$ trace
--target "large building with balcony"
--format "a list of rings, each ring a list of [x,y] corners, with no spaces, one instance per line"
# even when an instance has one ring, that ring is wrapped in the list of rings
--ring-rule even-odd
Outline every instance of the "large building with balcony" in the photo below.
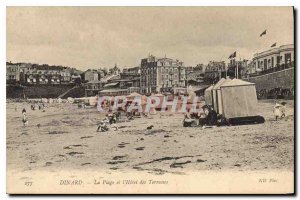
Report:
[[[169,58],[163,57],[156,57],[151,55],[141,60],[141,83],[140,85],[141,89],[141,93],[146,94],[160,92],[173,92],[175,87],[176,88],[186,87],[186,80],[185,67],[183,66],[183,62]]]
[[[286,65],[294,61],[294,44],[289,44],[287,45],[283,45],[276,48],[273,48],[269,50],[254,54],[252,69],[250,69],[251,72],[262,71],[267,71],[273,68],[277,67],[281,65]]]

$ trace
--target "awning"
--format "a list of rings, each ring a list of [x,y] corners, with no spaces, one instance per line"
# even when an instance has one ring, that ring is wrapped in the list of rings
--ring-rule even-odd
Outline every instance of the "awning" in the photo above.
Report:
[[[113,83],[105,84],[104,88],[113,87],[118,85],[120,83],[117,82]]]

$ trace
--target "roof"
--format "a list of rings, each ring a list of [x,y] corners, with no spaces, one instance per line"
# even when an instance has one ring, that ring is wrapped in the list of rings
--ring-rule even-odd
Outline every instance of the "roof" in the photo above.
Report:
[[[214,85],[212,85],[205,90],[206,91],[211,91],[213,89]]]
[[[141,94],[134,92],[129,95],[127,96],[129,97],[142,96]]]
[[[233,79],[229,82],[227,82],[221,85],[221,87],[225,87],[236,86],[242,86],[251,85],[255,85],[255,83],[253,83],[241,80],[242,79]]]
[[[233,81],[231,79],[227,79],[223,78],[218,81],[220,82],[218,82],[214,85],[212,89],[214,90],[219,89],[221,88],[219,87],[224,85],[224,84]]]
[[[104,88],[115,86],[119,84],[118,82],[114,82],[114,83],[105,84]]]
[[[159,93],[155,94],[150,96],[159,96],[157,97],[161,96],[165,96],[163,94]]]
[[[208,85],[202,85],[200,86],[193,86],[192,89],[194,92],[197,91],[202,90],[210,86]]]
[[[101,81],[97,80],[92,80],[90,81],[86,84],[90,84],[103,83]]]
[[[100,93],[104,93],[115,92],[127,91],[127,89],[106,89],[108,90],[104,90],[100,91]]]

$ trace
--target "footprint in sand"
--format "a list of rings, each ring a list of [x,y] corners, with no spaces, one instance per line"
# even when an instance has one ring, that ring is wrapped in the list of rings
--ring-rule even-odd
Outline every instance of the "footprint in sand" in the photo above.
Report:
[[[114,167],[108,169],[114,170],[118,170],[120,168]]]
[[[76,144],[74,145],[70,145],[63,148],[66,149],[72,149],[72,147],[88,147],[88,145]]]
[[[63,134],[68,132],[64,131],[49,131],[48,134],[52,134],[50,135],[55,134]]]
[[[82,163],[81,166],[90,165],[92,163],[87,162],[89,163]]]
[[[189,161],[183,162],[172,163],[170,166],[172,168],[183,168],[182,164],[183,165],[190,163],[192,162],[188,160]]]
[[[46,161],[45,166],[51,166],[52,164],[52,162],[47,162]]]
[[[130,143],[120,142],[122,143],[118,144],[118,148],[124,148],[127,144],[131,144]]]
[[[124,161],[120,160],[121,161],[111,161],[107,162],[107,164],[112,165],[114,165],[127,162],[128,161]]]
[[[124,156],[115,156],[111,159],[114,160],[119,160],[123,158],[124,158],[128,157],[126,155]]]
[[[66,153],[71,156],[80,155],[85,154],[82,152],[68,152],[70,153]]]
[[[82,139],[92,138],[94,136],[84,136],[79,139]]]

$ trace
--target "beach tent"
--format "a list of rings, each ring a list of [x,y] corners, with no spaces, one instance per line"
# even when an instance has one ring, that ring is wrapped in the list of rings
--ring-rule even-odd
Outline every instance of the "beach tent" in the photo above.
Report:
[[[58,98],[57,101],[57,103],[62,103],[62,99],[60,98]]]
[[[213,106],[213,104],[212,91],[213,85],[212,85],[206,89],[205,92],[204,96],[205,98],[205,103],[206,105],[210,105]]]
[[[248,82],[238,79],[234,79],[230,81],[225,83],[224,83],[220,86],[221,98],[223,107],[222,108],[222,112],[224,117],[228,119],[232,118],[245,117],[258,116],[257,109],[257,104],[258,104],[255,85],[256,84]]]
[[[48,102],[47,98],[42,98],[42,103],[47,103]]]
[[[95,96],[93,97],[89,97],[88,99],[90,107],[91,106],[96,106],[97,105],[98,97],[99,96]]]
[[[215,84],[212,89],[213,105],[214,110],[219,114],[222,114],[223,108],[221,107],[223,107],[222,103],[220,87],[221,86],[226,83],[231,81],[233,80],[229,79],[221,78],[223,79],[219,79],[221,80]]]
[[[74,98],[70,97],[68,97],[67,100],[68,103],[74,103]]]

